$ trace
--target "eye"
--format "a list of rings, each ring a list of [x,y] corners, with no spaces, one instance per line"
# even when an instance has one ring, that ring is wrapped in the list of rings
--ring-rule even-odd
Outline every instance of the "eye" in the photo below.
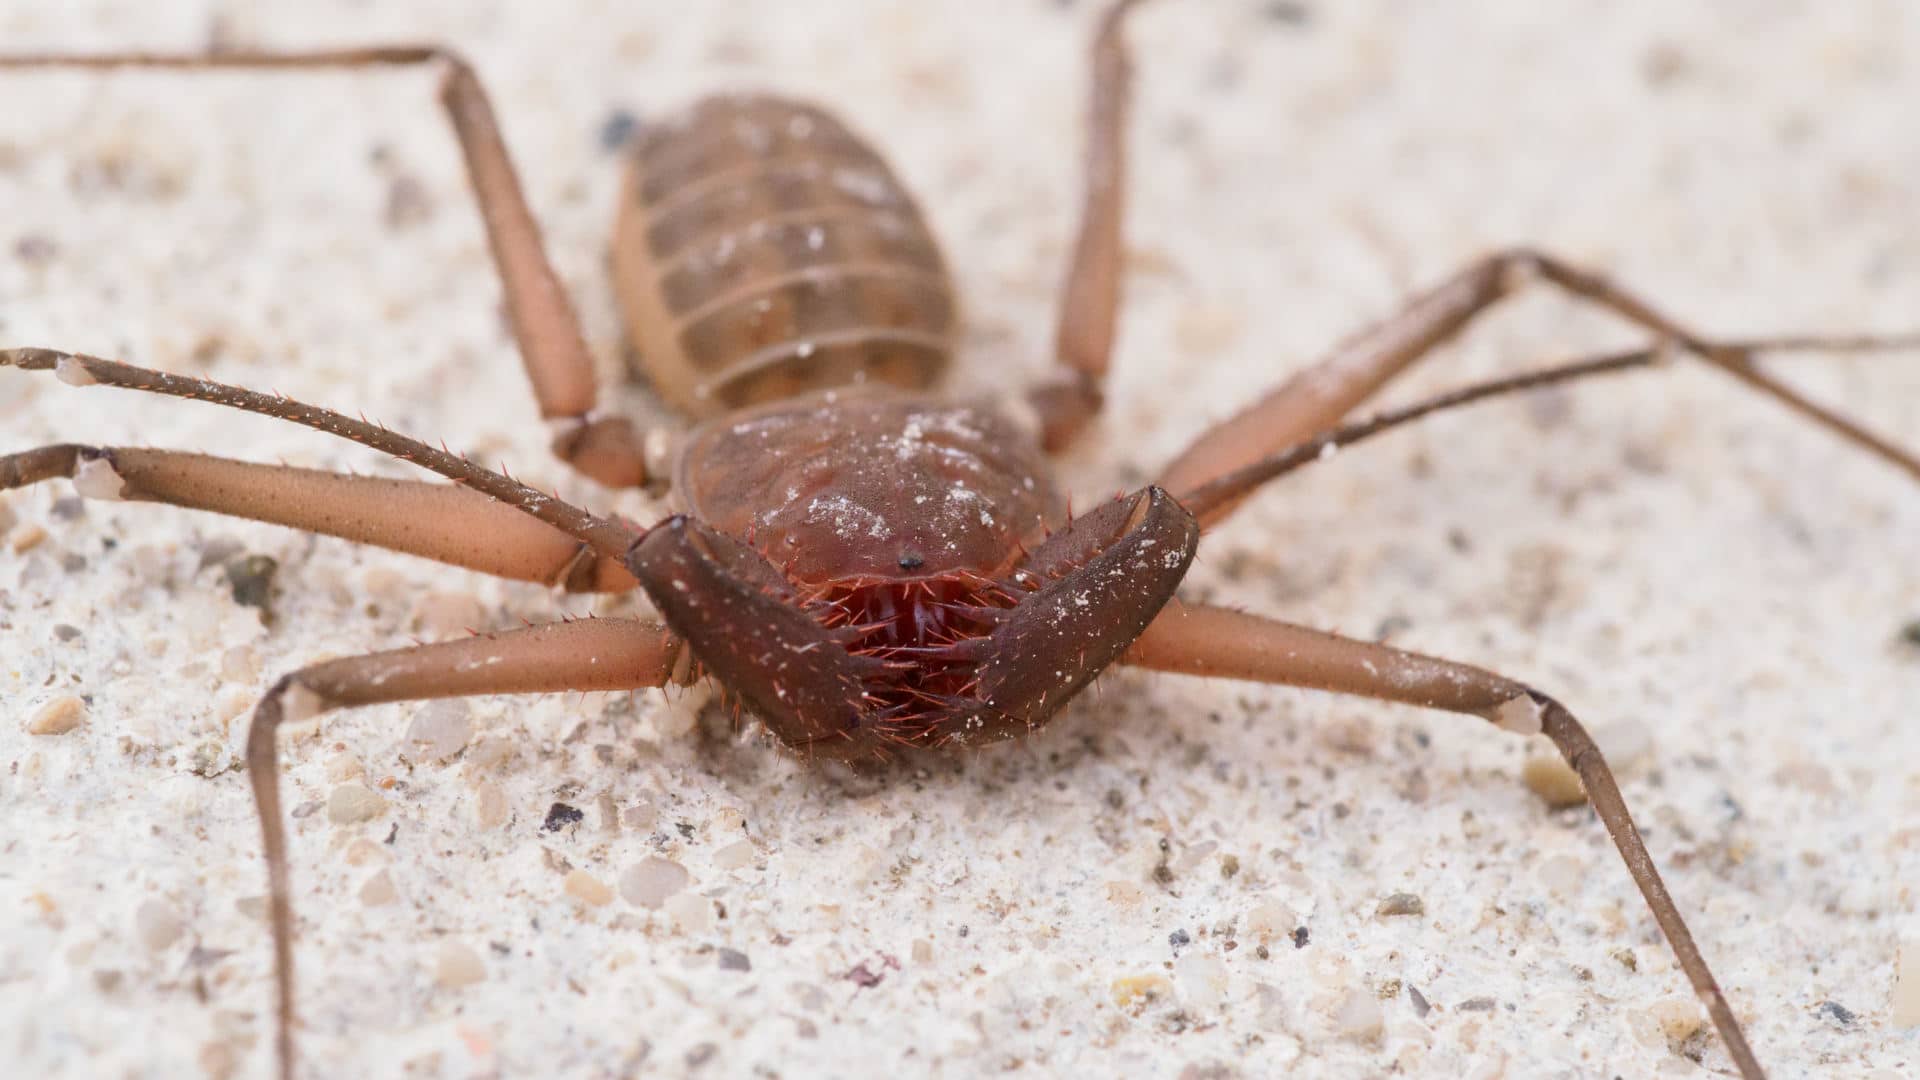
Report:
[[[897,564],[901,570],[906,571],[917,570],[924,566],[924,558],[919,554],[910,550],[901,552]]]

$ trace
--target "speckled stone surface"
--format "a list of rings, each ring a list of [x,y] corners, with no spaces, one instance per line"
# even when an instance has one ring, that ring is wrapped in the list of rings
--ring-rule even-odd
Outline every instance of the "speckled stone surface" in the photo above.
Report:
[[[1471,721],[1319,695],[1120,672],[1028,742],[865,773],[807,769],[686,698],[577,696],[349,711],[286,741],[306,1049],[312,1075],[522,1076],[977,1075],[1594,1077],[1724,1073],[1728,1065],[1598,824],[1583,810],[1551,812],[1520,778],[1542,747]],[[1920,869],[1920,644],[1920,487],[1712,373],[1685,366],[1441,417],[1291,478],[1207,539],[1185,592],[1480,663],[1554,689],[1607,738],[1651,846],[1774,1076],[1910,1076],[1920,1039],[1895,1011],[1897,953],[1920,933],[1912,885]],[[1189,0],[1142,11],[1129,300],[1107,418],[1061,470],[1084,500],[1142,481],[1208,421],[1482,250],[1526,241],[1606,269],[1714,333],[1910,327],[1920,322],[1920,12],[1905,3],[1617,5],[1412,5]],[[166,509],[79,502],[59,483],[0,499],[0,1052],[19,1076],[266,1076],[270,990],[258,832],[238,760],[247,710],[273,677],[308,661],[571,612],[645,612],[637,600],[582,601],[277,529]],[[574,478],[548,456],[499,314],[497,286],[428,74],[339,77],[0,75],[0,343],[72,346],[359,411],[645,521],[659,505]],[[943,237],[967,301],[966,390],[1016,386],[1041,373],[1074,200],[1089,3],[751,3],[705,5],[297,4],[6,4],[3,48],[290,46],[429,39],[468,51],[487,82],[594,349],[612,370],[621,340],[604,263],[619,168],[605,136],[717,88],[752,84],[815,96],[886,147]],[[317,435],[212,409],[0,371],[0,451],[61,439],[151,444],[403,476],[407,469]],[[1634,338],[1608,320],[1549,297],[1524,300],[1392,390],[1395,399]],[[1789,371],[1852,414],[1920,443],[1920,357],[1791,364]],[[270,622],[236,600],[225,566],[251,555],[274,560]]]

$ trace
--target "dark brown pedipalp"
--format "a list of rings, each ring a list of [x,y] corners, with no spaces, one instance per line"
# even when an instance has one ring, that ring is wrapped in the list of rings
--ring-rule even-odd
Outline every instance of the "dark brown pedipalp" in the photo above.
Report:
[[[626,561],[673,630],[687,640],[696,658],[789,746],[830,757],[855,758],[902,745],[940,746],[994,741],[1027,733],[1045,721],[1126,650],[1166,604],[1190,564],[1200,534],[1194,518],[1161,488],[1150,488],[1130,498],[1115,500],[1078,519],[1036,551],[1015,581],[1034,583],[1032,591],[970,575],[949,575],[913,582],[857,580],[822,591],[803,591],[747,544],[685,515],[669,518],[634,546]]]
[[[800,607],[792,587],[753,549],[683,514],[662,522],[632,547],[625,561],[670,626],[687,639],[696,657],[786,744],[835,757],[856,756],[866,749],[854,736],[871,713],[862,680],[883,668],[878,661],[848,653],[841,635],[820,625]]]
[[[954,742],[984,742],[1023,735],[1044,722],[1103,670],[1118,659],[1166,605],[1191,564],[1199,538],[1198,522],[1170,495],[1159,487],[1150,487],[1129,499],[1115,500],[1082,517],[1038,549],[1027,563],[1027,573],[1043,577],[1060,574],[1006,612],[993,632],[976,643],[980,658],[975,709],[948,722],[944,734]]]

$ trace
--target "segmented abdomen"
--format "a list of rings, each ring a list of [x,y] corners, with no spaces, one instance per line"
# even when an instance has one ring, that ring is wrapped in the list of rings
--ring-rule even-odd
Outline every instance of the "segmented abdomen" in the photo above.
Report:
[[[948,363],[956,320],[953,292],[939,249],[915,203],[879,155],[832,117],[816,107],[768,96],[728,95],[704,99],[677,123],[648,130],[637,140],[622,197],[613,259],[619,296],[641,365],[664,397],[697,416],[853,382],[882,381],[909,389],[931,385]]]

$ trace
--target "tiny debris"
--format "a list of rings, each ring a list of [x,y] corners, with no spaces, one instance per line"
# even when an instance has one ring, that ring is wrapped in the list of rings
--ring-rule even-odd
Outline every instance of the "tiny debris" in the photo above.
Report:
[[[576,825],[584,819],[584,812],[563,802],[555,802],[551,806],[542,824],[542,831],[555,832],[568,827]]]
[[[223,744],[213,741],[206,741],[195,746],[190,755],[187,767],[189,772],[205,779],[211,779],[240,768],[240,762]]]
[[[58,254],[59,248],[55,240],[45,234],[36,232],[23,234],[16,238],[13,249],[15,257],[20,261],[29,265],[38,266],[47,264]]]
[[[1190,944],[1191,938],[1188,932],[1182,928],[1171,932],[1168,936],[1168,945],[1176,951]]]
[[[1296,928],[1293,932],[1292,938],[1295,949],[1303,949],[1308,945],[1310,940],[1308,928],[1303,925]]]
[[[622,875],[619,885],[620,894],[631,904],[658,911],[670,897],[686,888],[691,882],[691,876],[683,865],[654,855],[630,867]]]
[[[485,978],[485,969],[483,960],[474,950],[463,944],[449,941],[442,943],[437,951],[434,968],[434,978],[439,985],[449,988],[460,988],[480,982]]]
[[[329,795],[327,806],[328,821],[336,825],[346,825],[366,822],[384,813],[387,803],[382,796],[361,784],[350,783],[337,786]]]
[[[1856,1014],[1839,1003],[1831,1000],[1827,1000],[1820,1003],[1816,1010],[1817,1014],[1829,1018],[1842,1027],[1850,1026],[1856,1021]]]
[[[1114,1004],[1122,1009],[1142,1006],[1169,995],[1172,988],[1170,980],[1157,972],[1119,977],[1113,980],[1109,988]]]
[[[751,963],[749,957],[744,953],[734,949],[722,947],[717,950],[718,967],[723,970],[746,972],[751,970]]]
[[[424,184],[410,173],[400,172],[389,178],[383,215],[384,222],[389,229],[400,230],[421,224],[432,218],[433,204]]]
[[[1261,9],[1263,16],[1272,22],[1292,28],[1300,28],[1308,25],[1311,21],[1312,11],[1309,5],[1298,0],[1266,0]]]
[[[235,603],[259,610],[263,622],[271,621],[271,596],[278,563],[272,557],[261,555],[244,555],[228,561],[223,568],[229,582]]]
[[[31,735],[46,736],[65,734],[82,725],[88,716],[86,702],[78,695],[64,694],[55,697],[42,704],[29,715],[25,725],[26,732]]]
[[[1476,996],[1460,1002],[1455,1008],[1458,1012],[1492,1012],[1496,1007],[1496,1001],[1490,996]]]
[[[1424,914],[1424,901],[1417,895],[1404,892],[1396,892],[1383,899],[1375,910],[1378,917],[1415,916]]]
[[[1564,809],[1586,803],[1586,794],[1578,776],[1570,766],[1560,759],[1537,755],[1527,759],[1522,769],[1522,781],[1552,809]]]
[[[1410,1002],[1417,1017],[1424,1018],[1429,1012],[1431,1007],[1425,996],[1415,987],[1408,984],[1407,989]]]
[[[875,973],[863,962],[845,972],[841,977],[863,989],[873,988],[881,984],[885,977],[884,973]]]
[[[1916,617],[1905,623],[1899,631],[1899,637],[1906,645],[1916,648],[1920,648],[1920,617]]]
[[[564,889],[567,895],[590,907],[601,907],[609,903],[613,897],[613,890],[583,869],[575,869],[568,873],[564,881]]]
[[[636,113],[624,107],[615,107],[610,111],[602,122],[598,131],[597,142],[602,149],[611,152],[623,148],[639,128],[640,122]]]

